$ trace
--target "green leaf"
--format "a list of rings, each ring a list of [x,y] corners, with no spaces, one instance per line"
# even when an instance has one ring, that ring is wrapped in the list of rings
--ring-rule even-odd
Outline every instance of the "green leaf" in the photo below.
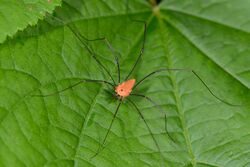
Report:
[[[19,33],[12,39],[5,41],[0,48],[0,166],[31,166],[44,166],[48,167],[61,166],[94,166],[107,167],[124,166],[215,167],[235,167],[250,166],[250,131],[249,127],[250,115],[250,58],[249,53],[250,43],[249,24],[250,5],[247,0],[233,1],[226,0],[210,1],[196,0],[192,1],[178,0],[164,0],[157,6],[154,0],[150,3],[143,0],[130,0],[127,9],[126,1],[111,0],[107,1],[97,0],[67,0],[56,11],[55,15],[62,19],[64,23],[52,18],[41,21],[34,27],[30,27]],[[32,95],[46,95],[65,88],[76,83],[82,79],[102,79],[112,82],[111,78],[105,72],[95,61],[86,48],[74,34],[80,34],[89,39],[106,37],[110,42],[119,56],[122,80],[126,77],[140,52],[142,46],[144,27],[142,23],[132,21],[132,19],[146,20],[147,24],[145,50],[143,55],[131,77],[138,81],[152,71],[164,68],[184,68],[193,69],[203,80],[215,95],[231,103],[242,105],[234,107],[223,103],[210,94],[206,88],[193,73],[186,71],[171,71],[155,75],[148,79],[134,91],[148,96],[161,106],[163,112],[143,98],[128,96],[139,108],[152,131],[160,149],[160,153],[147,128],[135,109],[126,99],[120,109],[109,134],[104,149],[95,157],[91,159],[98,149],[106,134],[118,103],[107,91],[115,92],[109,87],[104,84],[92,83],[84,83],[54,96],[40,97]],[[99,59],[107,68],[116,81],[118,76],[116,66],[112,52],[102,41],[88,42],[88,47],[93,49]],[[164,114],[167,115],[167,130],[174,141],[166,134]]]
[[[60,0],[21,0],[23,1],[15,0],[1,0],[0,3],[1,4],[0,11],[0,43],[4,42],[7,36],[8,36],[12,37],[17,31],[25,29],[28,25],[34,25],[37,23],[38,19],[42,19],[45,15],[47,13],[52,13],[55,7],[60,5]]]

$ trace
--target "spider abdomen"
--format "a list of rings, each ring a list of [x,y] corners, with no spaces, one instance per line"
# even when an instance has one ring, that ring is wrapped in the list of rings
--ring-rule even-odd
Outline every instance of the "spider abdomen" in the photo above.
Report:
[[[123,82],[116,87],[115,90],[115,91],[117,94],[118,95],[122,97],[126,97],[129,96],[134,86],[136,80],[134,79],[130,79],[132,80],[128,80],[124,82]]]

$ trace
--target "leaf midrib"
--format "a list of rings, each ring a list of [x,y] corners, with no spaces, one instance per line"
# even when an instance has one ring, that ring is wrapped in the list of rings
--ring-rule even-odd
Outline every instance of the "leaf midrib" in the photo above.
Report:
[[[100,93],[103,87],[103,85],[102,83],[97,93],[91,103],[88,111],[82,124],[80,130],[79,139],[78,137],[78,142],[75,149],[75,154],[73,155],[74,159],[74,167],[76,166],[77,162],[77,157],[79,150],[81,140],[84,135],[83,134],[84,131],[88,123],[89,118],[90,119],[92,112],[93,109],[96,103],[98,96]]]
[[[179,116],[181,123],[181,125],[183,129],[183,134],[185,139],[186,145],[189,155],[191,158],[191,162],[194,167],[196,166],[196,160],[192,149],[192,145],[190,139],[190,135],[187,127],[183,110],[181,100],[179,94],[179,90],[177,82],[176,84],[176,79],[172,71],[169,71],[170,77],[170,79],[173,85],[174,91],[173,89],[175,99],[176,101],[176,105]],[[168,40],[164,39],[163,31],[162,33],[163,21],[160,19],[162,18],[158,18],[159,23],[160,27],[161,39],[162,41],[166,41]],[[167,69],[168,68],[173,68],[173,66],[170,59],[166,56]],[[166,55],[169,55],[169,52],[167,47],[166,46],[166,45],[163,45],[164,53],[165,51]],[[163,42],[161,43],[165,43],[167,44],[167,42]]]

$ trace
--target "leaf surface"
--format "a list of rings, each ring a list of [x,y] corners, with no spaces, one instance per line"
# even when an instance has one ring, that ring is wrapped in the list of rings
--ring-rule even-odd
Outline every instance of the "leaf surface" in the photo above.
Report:
[[[4,41],[7,37],[8,36],[12,37],[17,31],[25,29],[27,26],[31,25],[35,25],[39,19],[42,19],[45,15],[47,13],[51,13],[54,9],[55,7],[60,5],[60,0],[1,0],[0,3],[1,4],[0,11],[0,43],[4,42]]]
[[[246,0],[242,0],[239,4],[233,1],[204,1],[200,0],[190,1],[164,0],[157,6],[143,0],[129,1],[127,8],[126,1],[111,0],[107,1],[97,0],[67,0],[55,12],[56,17],[61,18],[63,22],[50,18],[39,22],[36,26],[27,28],[24,32],[17,33],[15,38],[6,40],[0,47],[0,166],[44,166],[49,167],[60,166],[98,166],[103,167],[124,166],[217,167],[235,167],[250,166],[250,132],[249,128],[250,112],[250,79],[249,58],[250,39],[248,21],[250,3]],[[140,52],[143,40],[144,27],[142,23],[131,21],[134,19],[147,21],[145,50],[141,60],[130,78],[134,78],[138,81],[152,71],[164,68],[188,68],[194,70],[217,96],[233,104],[241,104],[241,106],[233,107],[223,103],[210,94],[206,88],[195,75],[187,71],[173,71],[160,73],[149,78],[134,90],[134,92],[144,94],[153,99],[162,109],[139,97],[129,97],[138,107],[144,116],[160,148],[159,152],[147,128],[135,109],[126,99],[121,106],[107,139],[105,147],[96,157],[91,159],[98,149],[104,138],[118,103],[107,91],[114,93],[113,89],[104,84],[92,83],[84,83],[54,96],[44,97],[38,97],[33,95],[46,95],[65,88],[83,79],[101,79],[113,82],[107,74],[95,61],[84,45],[80,41],[75,34],[80,34],[89,39],[106,37],[118,55],[121,69],[121,80],[126,77]],[[92,48],[98,58],[108,69],[116,82],[118,77],[117,70],[112,51],[101,41],[88,42],[87,46]],[[165,130],[164,114],[167,114],[167,129],[174,142],[170,139]]]

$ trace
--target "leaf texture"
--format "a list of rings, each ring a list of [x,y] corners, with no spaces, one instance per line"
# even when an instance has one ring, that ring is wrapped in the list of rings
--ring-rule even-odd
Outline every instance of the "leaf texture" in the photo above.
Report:
[[[195,167],[237,167],[250,166],[250,132],[249,128],[250,112],[250,72],[249,65],[250,61],[249,50],[250,46],[249,23],[249,12],[250,3],[246,0],[235,1],[223,0],[215,1],[211,0],[207,1],[198,0],[190,1],[163,0],[158,6],[143,0],[124,1],[110,0],[65,0],[62,5],[55,10],[54,15],[64,21],[59,22],[47,17],[36,25],[16,34],[14,38],[6,40],[0,47],[0,166],[29,167],[37,166],[56,167],[72,166],[107,167],[124,166]],[[173,71],[160,73],[149,78],[134,90],[134,92],[144,94],[153,99],[162,109],[139,97],[129,97],[138,107],[143,114],[160,148],[159,152],[144,122],[130,103],[126,99],[121,106],[107,139],[105,147],[96,157],[91,158],[97,151],[104,138],[118,103],[107,91],[115,91],[105,84],[91,83],[84,83],[54,96],[44,97],[32,96],[41,94],[45,95],[65,88],[83,79],[102,79],[112,82],[111,78],[100,68],[86,48],[79,40],[74,33],[78,31],[82,35],[89,39],[107,37],[118,56],[121,69],[121,79],[125,78],[140,52],[143,40],[144,27],[142,23],[134,22],[133,19],[142,20],[147,22],[145,50],[141,60],[130,78],[134,78],[138,81],[152,71],[164,68],[186,68],[194,70],[204,81],[214,94],[227,101],[241,106],[233,107],[225,104],[213,97],[196,76],[187,71]],[[92,48],[98,58],[107,68],[116,82],[118,77],[117,70],[112,51],[101,41],[88,42],[88,47]],[[174,140],[173,142],[165,131],[165,113],[167,117],[167,127],[169,134]],[[68,27],[74,27],[73,31]]]

